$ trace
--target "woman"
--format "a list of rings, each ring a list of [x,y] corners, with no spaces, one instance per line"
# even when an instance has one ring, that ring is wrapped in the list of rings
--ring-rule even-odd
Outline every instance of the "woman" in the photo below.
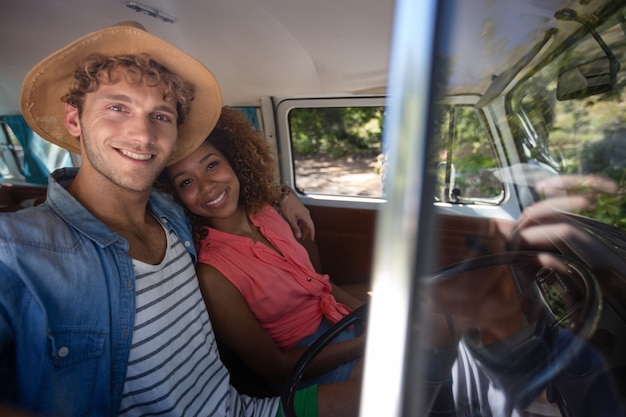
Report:
[[[328,276],[316,273],[304,247],[298,243],[286,222],[274,208],[281,199],[289,196],[289,191],[275,185],[274,162],[268,145],[258,134],[240,111],[224,107],[216,128],[202,145],[191,155],[166,169],[166,174],[175,196],[186,208],[192,223],[198,252],[197,270],[201,288],[217,337],[221,344],[236,355],[246,366],[272,383],[283,384],[298,359],[317,336],[362,303],[331,283]],[[364,337],[356,327],[348,330],[320,353],[307,370],[301,386],[360,378],[360,360],[364,345]]]

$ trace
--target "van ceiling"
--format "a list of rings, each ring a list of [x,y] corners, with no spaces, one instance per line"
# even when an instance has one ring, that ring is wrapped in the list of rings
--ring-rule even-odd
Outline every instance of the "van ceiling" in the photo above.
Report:
[[[4,3],[0,17],[0,114],[19,114],[19,95],[24,76],[39,60],[84,34],[126,20],[135,20],[143,24],[148,30],[191,54],[212,70],[222,87],[225,105],[257,104],[261,96],[351,93],[384,93],[386,87],[394,0],[186,0],[182,1],[142,0],[137,2],[176,18],[174,23],[165,22],[127,8],[125,0],[18,0]]]
[[[0,115],[19,113],[19,93],[24,75],[39,60],[82,35],[124,20],[137,20],[150,31],[193,55],[213,71],[221,86],[226,105],[258,105],[260,97],[365,93],[382,94],[386,92],[394,9],[394,0],[144,0],[137,2],[176,18],[172,24],[139,13],[125,6],[128,0],[15,0],[4,4],[0,16]],[[518,74],[520,64],[534,55],[527,55],[533,47],[538,56],[546,56],[553,47],[582,27],[579,23],[557,20],[554,15],[556,10],[566,7],[575,10],[581,16],[590,14],[602,4],[612,5],[611,0],[441,0],[442,10],[454,11],[446,17],[450,29],[441,37],[434,63],[435,72],[445,77],[449,94],[486,94],[485,101],[502,92]]]

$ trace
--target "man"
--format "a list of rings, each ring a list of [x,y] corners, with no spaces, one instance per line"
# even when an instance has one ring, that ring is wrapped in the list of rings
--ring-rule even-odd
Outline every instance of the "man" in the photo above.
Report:
[[[170,199],[151,190],[153,182],[165,166],[179,160],[197,148],[214,127],[222,105],[218,85],[210,71],[193,58],[132,22],[126,22],[86,35],[41,61],[26,76],[22,90],[22,113],[33,130],[51,142],[83,155],[79,169],[61,169],[51,174],[46,202],[39,206],[0,217],[0,403],[40,414],[60,416],[166,415],[237,416],[281,416],[278,398],[256,399],[238,394],[230,385],[228,373],[220,361],[211,324],[198,289],[194,266],[195,252],[190,229],[181,208]],[[356,415],[359,387],[348,383],[301,392],[297,406],[307,415],[331,416]]]

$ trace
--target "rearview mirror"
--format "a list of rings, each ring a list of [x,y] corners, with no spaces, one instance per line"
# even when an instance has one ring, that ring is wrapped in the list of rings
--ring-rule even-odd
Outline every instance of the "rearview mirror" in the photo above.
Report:
[[[558,100],[567,100],[580,98],[611,91],[615,83],[616,75],[619,65],[617,61],[613,60],[609,57],[604,57],[588,62],[584,63],[573,68],[565,70],[559,74],[558,78],[556,95]]]

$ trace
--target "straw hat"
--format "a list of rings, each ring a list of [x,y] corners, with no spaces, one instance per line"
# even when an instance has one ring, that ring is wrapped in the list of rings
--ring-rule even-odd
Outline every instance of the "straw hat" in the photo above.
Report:
[[[26,121],[35,132],[47,140],[72,152],[80,153],[80,144],[76,138],[68,134],[64,125],[65,104],[60,99],[67,93],[73,80],[73,73],[80,62],[92,54],[100,54],[108,56],[147,53],[150,57],[194,86],[195,90],[195,97],[184,123],[179,126],[177,148],[169,160],[168,165],[179,161],[192,152],[203,142],[217,122],[222,106],[220,89],[214,76],[203,64],[174,46],[147,32],[141,24],[133,21],[125,21],[82,37],[39,62],[25,77],[21,93],[21,110]]]

